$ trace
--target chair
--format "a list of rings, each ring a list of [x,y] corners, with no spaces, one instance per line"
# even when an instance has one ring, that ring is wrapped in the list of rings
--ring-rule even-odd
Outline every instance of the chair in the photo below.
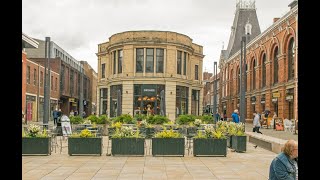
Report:
[[[285,119],[284,122],[284,131],[286,132],[287,131],[292,132],[292,123],[289,119]]]

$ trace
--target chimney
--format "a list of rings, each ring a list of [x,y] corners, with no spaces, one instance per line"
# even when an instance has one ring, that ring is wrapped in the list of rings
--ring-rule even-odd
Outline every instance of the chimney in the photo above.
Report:
[[[273,23],[274,23],[280,19],[281,18],[273,18]]]

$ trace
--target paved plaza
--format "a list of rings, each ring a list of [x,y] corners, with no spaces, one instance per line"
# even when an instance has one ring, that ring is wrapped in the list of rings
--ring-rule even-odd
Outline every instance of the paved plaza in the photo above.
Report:
[[[194,157],[186,151],[185,157],[153,157],[148,146],[146,149],[146,155],[142,157],[106,156],[108,139],[107,137],[103,137],[103,156],[69,156],[67,153],[66,141],[58,137],[58,142],[62,141],[62,150],[60,155],[60,147],[53,149],[51,156],[22,156],[22,175],[24,180],[39,179],[78,179],[76,180],[85,179],[228,179],[259,180],[268,179],[269,165],[276,154],[270,151],[258,147],[255,149],[251,143],[247,143],[247,152],[243,153],[232,152],[228,148],[227,157]],[[109,151],[110,154],[110,146]]]

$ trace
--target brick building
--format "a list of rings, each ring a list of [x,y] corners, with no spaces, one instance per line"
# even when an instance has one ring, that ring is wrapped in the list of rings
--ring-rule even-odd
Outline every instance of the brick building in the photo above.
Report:
[[[92,114],[95,112],[96,114],[96,106],[97,98],[96,94],[97,90],[97,74],[93,68],[86,62],[88,61],[80,61],[84,68],[84,72],[85,76],[83,83],[84,89],[84,94],[83,92],[84,98],[84,99],[88,99],[88,101],[85,101],[84,104],[84,109],[88,115]]]
[[[27,53],[25,52],[25,48],[38,48],[38,45],[39,43],[25,34],[23,32],[22,35],[22,111],[25,116],[27,111],[26,104],[26,95],[27,83],[26,79],[27,61]]]
[[[204,72],[203,74],[204,79],[203,81],[204,85],[203,92],[203,113],[213,113],[217,111],[220,113],[219,102],[219,72],[215,78],[212,73]],[[218,95],[217,96],[217,107],[216,111],[213,110],[214,98],[214,94]],[[215,90],[214,87],[214,83],[217,83],[217,87]]]
[[[232,29],[227,50],[222,50],[221,53],[219,66],[220,70],[220,88],[221,99],[220,106],[230,118],[234,109],[239,109],[239,96],[240,90],[239,77],[240,41],[242,36],[245,35],[245,29],[248,28],[246,51],[246,119],[252,119],[252,115],[253,111],[263,112],[265,110],[270,110],[272,114],[276,112],[279,117],[291,119],[297,119],[298,115],[297,89],[298,77],[297,54],[298,56],[298,42],[297,25],[298,9],[297,0],[289,5],[290,11],[280,18],[274,18],[274,23],[261,34],[257,18],[255,4],[245,3],[240,1],[237,6],[234,23]]]
[[[99,111],[99,114],[108,114],[109,117],[114,117],[121,114],[135,114],[139,113],[144,114],[161,114],[166,115],[173,121],[179,114],[193,114],[198,115],[202,113],[202,87],[203,47],[193,43],[191,38],[185,35],[174,32],[164,31],[129,31],[112,35],[107,42],[102,43],[98,45],[98,86],[97,93],[99,97],[97,102]]]
[[[27,105],[26,114],[27,121],[38,121],[43,122],[44,92],[44,77],[45,67],[39,63],[34,62],[30,60],[27,60],[26,75],[26,101]],[[59,90],[59,74],[51,69],[50,74],[49,84],[50,92],[50,112],[54,111],[54,108],[58,108]],[[50,113],[50,116],[52,119],[52,113]]]
[[[60,91],[59,98],[59,107],[63,114],[69,115],[71,110],[75,111],[79,111],[80,86],[81,75],[83,75],[84,83],[86,83],[89,77],[85,75],[83,65],[55,43],[51,40],[50,56],[50,66],[52,70],[60,75],[59,84]],[[30,57],[29,59],[34,62],[40,64],[44,66],[46,60],[45,57],[45,41],[37,39],[36,40],[39,44],[39,49],[31,49],[27,48],[26,50]],[[90,87],[84,86],[83,92],[89,92]],[[84,101],[89,101],[88,95],[84,94]]]

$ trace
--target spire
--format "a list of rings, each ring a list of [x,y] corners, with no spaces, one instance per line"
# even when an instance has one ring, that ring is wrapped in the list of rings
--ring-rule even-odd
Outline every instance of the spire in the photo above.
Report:
[[[248,0],[250,1],[244,0],[237,0],[236,6],[237,10],[240,9],[255,9],[255,0]]]

